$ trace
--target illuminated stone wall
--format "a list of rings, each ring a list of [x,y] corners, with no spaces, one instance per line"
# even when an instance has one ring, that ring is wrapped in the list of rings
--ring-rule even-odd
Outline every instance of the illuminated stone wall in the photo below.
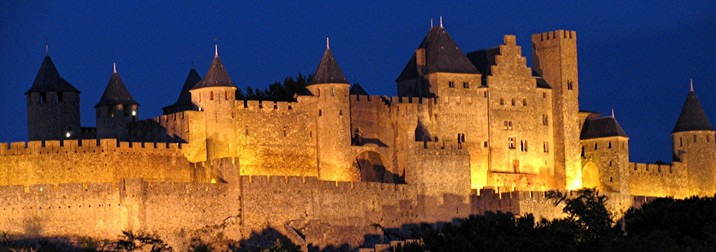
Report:
[[[114,182],[124,178],[138,178],[150,180],[177,181],[189,182],[194,181],[208,181],[203,172],[187,161],[182,154],[179,144],[127,142],[118,142],[112,139],[104,139],[98,143],[94,140],[44,141],[17,142],[9,144],[0,143],[0,185],[24,185],[47,184]]]

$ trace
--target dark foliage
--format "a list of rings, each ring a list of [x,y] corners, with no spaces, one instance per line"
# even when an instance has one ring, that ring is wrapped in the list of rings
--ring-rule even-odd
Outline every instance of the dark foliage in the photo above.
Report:
[[[130,231],[122,231],[122,235],[117,242],[117,249],[128,251],[140,250],[144,251],[148,250],[145,248],[148,247],[150,252],[172,251],[172,248],[165,243],[159,236],[152,234],[148,234],[140,233],[136,234]]]
[[[509,213],[486,213],[481,216],[473,215],[456,225],[447,224],[438,230],[431,225],[422,225],[416,232],[416,236],[423,239],[425,243],[424,249],[420,247],[413,251],[602,251],[716,251],[716,200],[712,198],[691,198],[683,200],[665,199],[657,199],[639,208],[631,208],[616,226],[605,206],[607,198],[594,190],[587,189],[576,192],[573,196],[553,191],[549,195],[557,204],[564,203],[563,211],[568,217],[549,221],[543,220],[535,223],[533,216],[517,217]]]
[[[268,87],[263,90],[259,89],[255,89],[250,86],[246,88],[245,92],[238,87],[236,91],[236,100],[256,100],[279,101],[295,101],[294,95],[298,93],[299,94],[307,92],[305,89],[311,76],[307,77],[300,73],[298,73],[297,77],[288,76],[281,82],[277,82],[271,83]]]

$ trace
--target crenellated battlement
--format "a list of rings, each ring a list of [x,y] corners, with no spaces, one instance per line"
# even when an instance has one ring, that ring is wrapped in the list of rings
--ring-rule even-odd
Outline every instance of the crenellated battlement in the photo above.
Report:
[[[415,154],[420,155],[468,155],[468,152],[464,145],[456,143],[434,142],[430,142],[426,141],[424,142],[415,142],[414,145]]]
[[[319,180],[318,177],[308,176],[241,176],[241,184],[250,188],[264,190],[274,191],[278,189],[285,190],[301,190],[346,191],[405,191],[409,189],[411,185],[401,184],[382,183],[372,182],[350,181],[331,181]]]
[[[666,164],[639,163],[629,163],[629,171],[631,176],[678,176],[682,173],[677,166]]]
[[[73,140],[51,140],[22,142],[0,143],[0,156],[14,156],[31,155],[54,154],[86,153],[89,152],[106,152],[137,153],[165,156],[182,156],[182,143],[176,143],[137,142],[121,142],[114,139],[103,139],[97,140],[91,139]]]
[[[294,102],[280,101],[272,101],[250,100],[237,100],[236,105],[237,109],[241,110],[256,111],[276,111],[289,112],[293,112],[298,103]]]
[[[576,40],[576,33],[575,31],[565,30],[553,30],[555,31],[544,32],[537,34],[532,35],[532,41],[534,42],[539,41],[560,40],[564,39],[573,40],[571,39]]]

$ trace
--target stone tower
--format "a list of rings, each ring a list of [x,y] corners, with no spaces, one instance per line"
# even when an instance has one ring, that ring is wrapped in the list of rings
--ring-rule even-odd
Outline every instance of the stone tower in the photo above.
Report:
[[[130,123],[137,121],[139,111],[138,110],[139,104],[135,101],[117,72],[116,64],[114,64],[114,70],[108,83],[100,100],[94,107],[96,111],[96,118],[97,138],[101,139],[106,138],[113,138],[125,141],[129,140]]]
[[[629,194],[629,173],[628,169],[629,165],[629,153],[628,140],[630,139],[613,115],[608,117],[586,119],[580,136],[582,148],[581,149],[581,155],[583,159],[582,180],[583,187],[588,188],[596,188],[603,191],[612,192],[620,192],[625,194]]]
[[[179,96],[177,100],[174,104],[167,106],[163,108],[163,112],[165,115],[184,111],[188,110],[192,110],[196,109],[194,104],[192,103],[190,91],[201,79],[195,68],[191,68],[183,86]]]
[[[55,66],[50,57],[46,55],[31,87],[25,94],[27,98],[28,130],[28,134],[29,140],[46,140],[75,139],[79,137],[80,129],[80,114],[79,109],[80,97],[79,99],[80,91],[60,76]]]
[[[332,53],[328,42],[323,56],[307,88],[315,98],[317,111],[316,132],[318,163],[318,177],[323,180],[354,181],[361,180],[359,171],[352,170],[352,160],[344,153],[351,146],[349,88],[350,86]]]
[[[218,47],[215,46],[215,56],[205,77],[198,82],[190,89],[191,101],[198,107],[197,109],[204,112],[207,160],[216,159],[226,157],[236,157],[238,155],[235,119],[236,113],[235,109],[236,88],[218,55]]]
[[[714,193],[714,184],[716,173],[713,168],[716,168],[716,153],[715,132],[702,107],[695,94],[692,86],[691,90],[688,94],[678,119],[672,133],[674,161],[679,161],[685,164],[687,169],[690,194],[697,195],[710,195]]]
[[[451,139],[456,138],[458,133],[469,135],[469,139],[476,140],[483,139],[475,134],[470,134],[460,130],[456,132],[439,132],[445,127],[440,127],[437,115],[439,111],[439,103],[423,102],[423,98],[438,98],[447,101],[449,97],[476,96],[485,90],[479,90],[481,86],[481,74],[470,61],[447,32],[441,22],[440,26],[432,27],[422,41],[396,80],[398,96],[407,97],[418,97],[418,119],[415,137],[415,141],[439,141],[446,138]],[[467,106],[462,107],[469,110]]]
[[[553,92],[553,110],[555,170],[554,175],[557,188],[577,189],[581,187],[581,174],[579,150],[579,103],[578,99],[579,89],[577,58],[577,42],[576,31],[556,30],[532,35],[533,53],[533,66],[536,73],[552,86]]]

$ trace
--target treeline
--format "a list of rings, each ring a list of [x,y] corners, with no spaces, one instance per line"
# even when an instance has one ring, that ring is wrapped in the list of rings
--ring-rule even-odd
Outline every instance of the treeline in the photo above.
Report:
[[[287,77],[281,82],[276,82],[272,83],[266,88],[262,90],[257,88],[255,89],[250,86],[247,87],[245,91],[240,88],[237,88],[236,93],[236,100],[256,100],[279,101],[295,101],[294,94],[301,94],[307,92],[306,88],[312,75],[306,76],[299,72],[295,78],[292,76]]]
[[[619,220],[615,222],[605,206],[607,198],[593,190],[582,190],[573,198],[557,193],[550,195],[556,203],[565,202],[564,211],[567,217],[561,219],[536,221],[532,215],[519,217],[509,213],[489,213],[469,216],[458,225],[447,224],[436,230],[432,225],[423,225],[414,232],[415,238],[421,238],[425,244],[406,246],[398,251],[561,251],[716,251],[716,201],[713,197],[703,198],[695,197],[683,200],[666,199],[657,199],[644,205],[638,209],[632,208]]]

